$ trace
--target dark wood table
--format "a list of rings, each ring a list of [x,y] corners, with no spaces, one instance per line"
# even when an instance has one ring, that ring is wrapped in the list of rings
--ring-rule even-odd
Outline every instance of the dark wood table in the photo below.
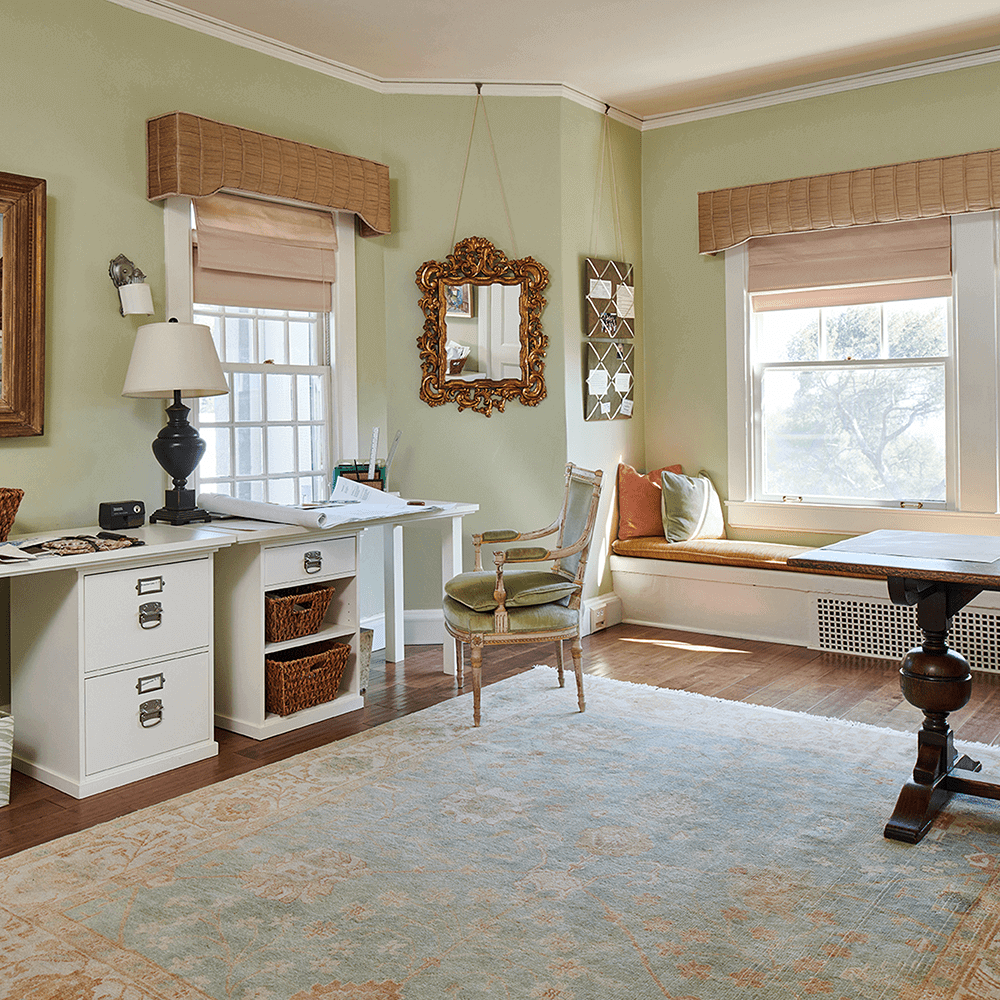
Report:
[[[912,777],[905,783],[883,834],[888,838],[917,844],[924,837],[941,808],[955,792],[1000,800],[1000,785],[973,779],[959,773],[981,771],[981,764],[965,755],[957,758],[947,715],[965,706],[971,695],[972,676],[966,659],[946,644],[953,616],[984,590],[1000,591],[1000,538],[927,532],[879,530],[792,557],[788,564],[820,571],[832,569],[868,575],[885,575],[892,603],[916,607],[918,624],[924,635],[923,644],[904,655],[900,671],[901,691],[908,702],[924,712],[924,721],[917,735],[917,758]]]

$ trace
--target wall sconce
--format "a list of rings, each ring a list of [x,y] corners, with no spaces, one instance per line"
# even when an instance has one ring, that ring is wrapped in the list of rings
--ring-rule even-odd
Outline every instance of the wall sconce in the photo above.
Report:
[[[118,290],[120,299],[120,315],[138,314],[151,315],[154,311],[150,288],[146,283],[146,276],[124,254],[120,254],[110,262],[109,271],[111,279]]]

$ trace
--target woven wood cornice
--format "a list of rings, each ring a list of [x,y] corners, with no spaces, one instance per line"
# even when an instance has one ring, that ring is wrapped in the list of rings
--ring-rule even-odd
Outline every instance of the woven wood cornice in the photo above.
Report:
[[[389,168],[384,164],[220,123],[186,113],[174,112],[147,121],[147,188],[149,201],[179,195],[206,197],[223,189],[291,200],[330,209],[353,212],[359,217],[361,236],[381,235],[391,232]]]
[[[989,210],[1000,207],[1000,149],[938,158],[698,193],[699,253],[711,254],[736,246],[754,237],[929,218]]]

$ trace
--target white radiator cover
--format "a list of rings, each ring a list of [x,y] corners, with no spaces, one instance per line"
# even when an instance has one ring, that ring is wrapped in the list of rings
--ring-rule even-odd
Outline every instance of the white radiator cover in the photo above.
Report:
[[[816,602],[818,649],[898,660],[922,642],[922,633],[917,624],[916,608],[847,597],[818,596]],[[947,643],[965,657],[973,669],[1000,673],[1000,613],[967,607],[955,615]]]

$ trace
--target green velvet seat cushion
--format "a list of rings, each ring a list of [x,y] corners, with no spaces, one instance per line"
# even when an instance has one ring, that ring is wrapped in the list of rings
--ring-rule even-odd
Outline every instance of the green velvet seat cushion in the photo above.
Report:
[[[504,604],[508,608],[539,605],[562,600],[577,592],[578,586],[564,577],[551,572],[535,570],[519,570],[504,573],[504,586],[507,596]],[[494,596],[497,575],[492,571],[474,571],[457,575],[447,582],[445,589],[447,596],[477,612],[492,612],[499,606]]]
[[[580,611],[556,603],[515,608],[508,611],[509,633],[575,629]],[[447,596],[443,600],[443,610],[446,623],[457,631],[468,633],[493,633],[495,629],[494,613],[478,612]]]

